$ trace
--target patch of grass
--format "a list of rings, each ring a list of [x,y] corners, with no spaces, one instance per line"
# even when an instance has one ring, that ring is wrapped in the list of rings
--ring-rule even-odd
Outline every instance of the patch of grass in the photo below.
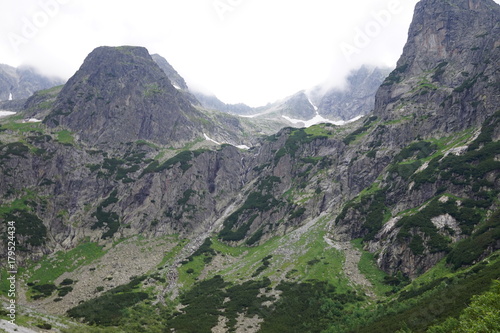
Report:
[[[65,145],[73,145],[75,144],[75,140],[73,136],[73,133],[68,130],[63,130],[56,133],[57,139],[57,141]]]
[[[24,123],[17,121],[23,117],[21,116],[16,116],[14,117],[10,117],[8,122],[2,124],[2,129],[10,130],[11,131],[16,132],[19,134],[25,134],[30,132],[34,132],[42,134],[44,131],[44,126],[40,123]]]
[[[377,116],[372,116],[368,118],[363,122],[363,126],[357,129],[346,136],[343,140],[344,144],[348,145],[355,141],[356,139],[365,134],[370,129],[372,125],[378,118]]]
[[[38,262],[31,265],[26,271],[28,277],[27,282],[33,282],[37,281],[40,284],[47,284],[52,283],[65,272],[72,272],[76,269],[82,266],[87,265],[101,257],[105,254],[101,246],[100,246],[95,243],[82,243],[73,249],[66,252],[60,251],[50,256],[46,256]]]
[[[377,266],[375,256],[374,254],[363,250],[362,239],[357,239],[352,241],[352,243],[362,254],[359,262],[358,267],[361,273],[373,284],[374,290],[377,295],[382,296],[391,291],[392,287],[383,282],[385,281],[388,275]]]

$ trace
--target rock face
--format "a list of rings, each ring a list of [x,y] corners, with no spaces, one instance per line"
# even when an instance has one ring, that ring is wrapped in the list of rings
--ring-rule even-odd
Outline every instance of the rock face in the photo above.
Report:
[[[152,58],[164,72],[167,76],[171,82],[174,87],[181,90],[188,91],[189,89],[183,77],[179,75],[179,74],[170,64],[166,59],[161,56],[157,54],[154,54],[150,56],[152,57]]]
[[[377,92],[374,115],[379,122],[364,140],[363,146],[375,148],[371,155],[376,159],[386,158],[388,166],[371,187],[371,193],[360,195],[343,209],[342,214],[337,218],[338,230],[345,238],[365,238],[367,249],[379,253],[378,265],[391,274],[401,272],[413,278],[424,272],[446,256],[450,262],[457,260],[459,250],[450,250],[458,240],[470,236],[470,227],[478,222],[476,214],[485,209],[492,212],[496,209],[492,201],[487,200],[482,208],[476,203],[464,208],[459,201],[447,198],[466,198],[475,202],[480,196],[478,191],[483,180],[489,179],[483,190],[494,198],[499,195],[495,188],[500,167],[491,151],[497,149],[498,133],[499,78],[497,65],[500,55],[497,37],[499,33],[500,7],[491,1],[450,1],[424,0],[417,4],[407,43],[396,68],[388,77]],[[431,138],[456,137],[462,130],[478,128],[475,135],[464,136],[453,145],[446,141],[444,148],[432,144]],[[483,163],[492,163],[490,168],[476,170],[479,154]],[[467,219],[457,211],[470,214]],[[462,173],[463,168],[470,168],[468,172]],[[492,242],[490,250],[496,249]]]
[[[6,65],[0,64],[0,101],[7,101],[10,99],[16,100],[25,99],[31,96],[36,91],[46,89],[63,84],[63,80],[56,78],[51,78],[38,74],[33,68],[27,67],[22,67],[16,68]]]
[[[452,1],[424,0],[417,4],[413,20],[409,30],[409,38],[396,68],[384,82],[377,94],[377,100],[374,114],[386,120],[399,119],[406,116],[425,117],[422,132],[432,132],[437,129],[444,132],[458,130],[482,123],[499,103],[497,64],[499,60],[499,42],[497,37],[500,30],[498,19],[500,12],[499,5],[490,0],[462,0]]]
[[[150,140],[166,145],[181,146],[197,137],[202,129],[200,124],[209,120],[195,109],[184,95],[173,87],[166,75],[153,60],[145,48],[135,47],[123,47],[117,48],[101,47],[96,49],[89,55],[80,69],[66,84],[56,100],[53,110],[44,121],[51,127],[62,125],[73,131],[90,144],[114,144],[145,140]]]

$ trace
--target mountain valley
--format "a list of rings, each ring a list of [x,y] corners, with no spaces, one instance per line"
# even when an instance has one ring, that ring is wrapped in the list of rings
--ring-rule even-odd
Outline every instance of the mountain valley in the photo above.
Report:
[[[421,0],[416,6],[406,45],[394,70],[363,67],[348,78],[349,87],[342,91],[311,89],[261,108],[225,104],[214,97],[190,91],[185,81],[165,59],[137,46],[99,47],[91,52],[75,75],[63,85],[37,91],[13,111],[18,113],[0,119],[0,229],[7,244],[9,223],[16,224],[17,325],[28,332],[153,332],[199,333],[251,332],[498,332],[500,319],[500,68],[500,6],[491,0]],[[7,253],[0,252],[2,306],[0,331],[13,332],[8,309],[10,283]]]

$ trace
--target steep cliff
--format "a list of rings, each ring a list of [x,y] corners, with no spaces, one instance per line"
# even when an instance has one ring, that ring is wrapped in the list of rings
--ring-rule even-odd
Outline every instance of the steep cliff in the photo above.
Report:
[[[370,153],[376,158],[387,155],[392,156],[388,166],[371,187],[346,206],[337,220],[340,230],[354,238],[362,237],[370,250],[379,254],[378,265],[392,274],[400,271],[414,278],[430,268],[451,252],[448,261],[455,261],[463,239],[473,234],[498,206],[498,163],[495,158],[498,145],[498,113],[499,97],[497,64],[499,55],[497,44],[499,6],[490,1],[466,2],[429,1],[420,1],[417,6],[406,46],[395,70],[391,73],[377,93],[375,114],[380,122],[364,142],[375,149]],[[486,252],[494,250],[498,247],[491,238],[488,242],[490,247],[475,252],[475,258],[479,259]],[[480,218],[482,209],[488,212],[485,218]]]

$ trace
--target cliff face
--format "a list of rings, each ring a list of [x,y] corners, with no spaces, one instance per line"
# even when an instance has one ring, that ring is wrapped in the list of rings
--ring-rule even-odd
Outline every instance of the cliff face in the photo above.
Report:
[[[498,24],[499,6],[492,1],[450,1],[429,0],[419,2],[416,7],[414,17],[410,27],[408,41],[395,69],[384,82],[378,92],[374,114],[385,120],[394,120],[410,116],[418,118],[421,126],[420,135],[437,131],[445,133],[479,125],[488,117],[499,102],[497,65],[499,57],[497,36],[500,28]]]
[[[364,238],[367,249],[377,253],[379,266],[391,274],[400,271],[411,277],[418,276],[446,256],[449,263],[457,259],[464,243],[456,243],[471,236],[481,220],[478,216],[485,208],[489,215],[496,210],[499,165],[493,152],[498,148],[498,109],[500,93],[498,83],[499,78],[497,65],[499,58],[498,40],[500,7],[491,1],[439,1],[427,0],[417,4],[407,43],[396,68],[387,78],[377,93],[374,114],[380,122],[365,139],[365,144],[375,148],[371,154],[376,158],[385,156],[388,166],[370,187],[347,205],[337,220],[339,233],[350,238]],[[491,239],[489,252],[499,247]],[[481,195],[489,198],[480,204]],[[487,163],[491,167],[483,168]],[[481,257],[476,253],[477,260]]]

